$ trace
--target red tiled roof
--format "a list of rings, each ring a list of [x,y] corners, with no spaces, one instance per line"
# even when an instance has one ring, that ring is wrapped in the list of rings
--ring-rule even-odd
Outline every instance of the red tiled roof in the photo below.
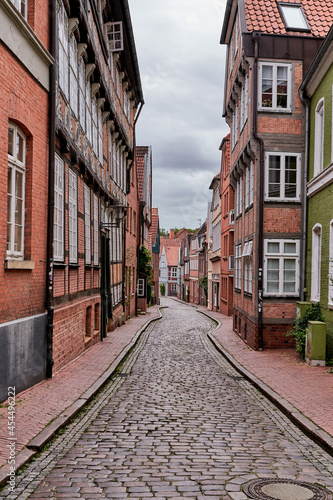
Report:
[[[177,266],[178,264],[178,259],[180,246],[180,242],[176,242],[179,244],[176,246],[174,246],[164,245],[166,258],[167,260],[168,266]]]
[[[277,34],[288,34],[306,36],[325,37],[327,34],[333,22],[333,0],[323,0],[319,2],[318,0],[295,0],[287,3],[301,4],[310,29],[312,33],[289,31],[287,30],[280,15],[276,0],[245,0],[245,11],[248,31],[251,32],[255,30],[259,30],[264,33]]]
[[[153,243],[157,242],[156,241],[158,225],[159,221],[158,208],[152,208],[151,213],[151,225],[149,229],[149,240],[148,238],[149,244],[149,248],[151,251]]]

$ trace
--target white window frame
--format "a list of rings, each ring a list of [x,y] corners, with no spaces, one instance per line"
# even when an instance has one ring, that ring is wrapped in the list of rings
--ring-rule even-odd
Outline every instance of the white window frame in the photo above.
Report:
[[[288,63],[264,62],[259,62],[258,73],[259,73],[258,82],[259,82],[258,89],[258,110],[268,112],[291,112],[292,98],[292,64]],[[287,106],[283,108],[277,106],[277,71],[279,67],[283,67],[287,68]],[[267,107],[263,106],[262,101],[262,96],[263,92],[262,85],[262,73],[263,67],[272,67],[272,107]]]
[[[264,239],[264,296],[296,297],[299,296],[299,282],[300,270],[299,272],[300,259],[299,255],[300,241],[296,239]],[[288,261],[294,261],[295,265],[294,269],[295,273],[295,290],[292,292],[284,291],[284,279],[285,263]],[[278,268],[272,269],[272,271],[278,272],[278,291],[268,291],[268,273],[270,269],[268,268],[270,260],[278,261]],[[295,252],[287,252],[284,246],[289,244],[295,244]],[[278,245],[278,251],[268,252],[268,244],[273,244]],[[291,269],[287,270],[285,271],[290,271]]]
[[[299,31],[309,31],[309,28],[304,12],[303,12],[301,4],[285,3],[279,3],[278,6],[282,15],[282,19],[285,25],[288,30]],[[300,23],[297,26],[298,20],[295,25],[290,21],[290,17],[288,20],[288,11],[293,10],[298,10]]]
[[[328,305],[330,309],[333,309],[333,218],[330,222],[330,226],[329,253],[329,267],[328,286]]]
[[[69,87],[68,83],[69,77],[69,57],[68,22],[68,16],[65,7],[62,1],[58,13],[58,25],[59,29],[58,33],[59,47],[59,83],[60,87],[64,93],[67,98],[69,97]]]
[[[14,124],[9,121],[8,128],[8,138],[9,136],[9,129],[13,130],[12,143],[12,155],[9,151],[9,143],[8,146],[8,174],[7,205],[8,209],[7,216],[7,258],[12,259],[23,260],[24,256],[24,243],[25,221],[25,200],[26,166],[26,138],[22,131]],[[21,180],[21,198],[18,194],[17,183],[19,176]],[[16,231],[21,232],[20,242],[20,246],[17,248]],[[17,148],[19,138],[22,150],[19,156],[19,149]],[[17,209],[21,204],[21,210]]]
[[[242,254],[242,246],[243,245],[239,244],[235,246],[234,271],[234,284],[235,290],[240,291],[241,291],[241,283],[242,263],[242,258],[241,260]]]
[[[69,46],[69,63],[70,73],[69,77],[70,89],[70,105],[73,112],[76,117],[78,117],[78,50],[76,38],[73,34],[70,39]]]
[[[140,297],[145,297],[145,279],[143,278],[138,278],[137,283],[137,296]]]
[[[79,114],[80,124],[82,128],[83,132],[85,132],[86,128],[85,117],[86,119],[86,72],[85,63],[83,59],[84,58],[82,58],[79,64]]]
[[[324,112],[324,106],[325,102],[323,97],[317,104],[315,111],[315,119],[314,156],[314,176],[318,175],[319,173],[323,171],[324,165],[324,133],[325,129],[324,124],[325,117]]]
[[[239,23],[238,16],[236,16],[234,30],[234,58],[235,58],[238,52],[238,46],[239,28]]]
[[[121,20],[120,22],[109,22],[105,24],[105,31],[107,40],[108,48],[110,53],[121,51],[124,49],[123,36],[123,28]]]
[[[315,224],[312,229],[312,242],[311,265],[311,302],[320,302],[321,282],[321,256],[322,234],[322,224]]]
[[[78,260],[78,233],[77,200],[77,175],[69,169],[68,176],[68,229],[69,251],[69,263],[76,264]]]
[[[243,190],[243,177],[241,177],[237,180],[236,187],[236,217],[240,216],[242,213]]]
[[[300,191],[301,177],[301,153],[279,152],[265,152],[265,200],[279,202],[279,201],[286,202],[299,202],[301,193]],[[273,156],[280,156],[280,192],[279,196],[274,197],[269,195],[269,158]],[[296,157],[296,197],[289,197],[285,196],[286,178],[286,157]]]
[[[253,240],[249,240],[251,241],[245,243],[242,256],[244,257],[244,266],[243,264],[244,272],[244,293],[250,294],[252,295],[253,272],[253,257],[252,259],[253,251]]]
[[[89,187],[86,185],[84,185],[84,199],[85,221],[85,263],[90,266],[91,263],[91,193]]]
[[[98,198],[96,194],[94,194],[93,197],[93,233],[94,237],[93,244],[94,245],[93,252],[93,264],[96,266],[100,265],[99,264],[99,207]]]
[[[26,20],[27,20],[27,14],[28,0],[11,0],[11,1],[15,7]]]
[[[54,261],[59,262],[64,262],[64,194],[65,176],[64,161],[55,153],[55,169],[54,192],[55,199],[54,202]]]

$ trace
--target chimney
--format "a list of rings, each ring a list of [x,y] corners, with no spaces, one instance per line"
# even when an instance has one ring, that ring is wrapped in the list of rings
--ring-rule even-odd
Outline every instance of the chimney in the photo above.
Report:
[[[174,230],[170,230],[170,234],[169,235],[170,239],[174,238]]]

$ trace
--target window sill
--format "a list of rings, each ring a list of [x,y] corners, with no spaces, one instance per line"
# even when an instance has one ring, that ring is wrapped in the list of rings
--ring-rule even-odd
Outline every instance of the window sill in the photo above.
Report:
[[[35,268],[35,264],[33,261],[15,260],[7,259],[9,260],[5,260],[5,269],[10,270],[34,270]]]
[[[53,264],[54,268],[59,269],[64,269],[68,266],[67,265],[66,263],[58,262],[54,262]]]
[[[77,269],[81,267],[78,263],[69,263],[69,269]]]

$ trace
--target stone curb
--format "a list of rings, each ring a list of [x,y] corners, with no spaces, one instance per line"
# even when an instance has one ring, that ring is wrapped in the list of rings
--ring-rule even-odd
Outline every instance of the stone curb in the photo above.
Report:
[[[91,387],[84,392],[76,401],[50,423],[29,442],[15,457],[15,474],[35,456],[41,451],[47,442],[51,440],[60,429],[68,424],[96,394],[111,377],[114,373],[119,365],[129,352],[135,345],[141,335],[151,323],[161,319],[162,315],[161,310],[163,306],[158,307],[159,316],[148,320],[137,332],[129,344],[123,350],[112,363],[108,369],[93,383]],[[10,465],[6,464],[0,470],[0,486],[4,486],[10,479]]]
[[[303,414],[288,401],[277,393],[239,363],[220,343],[210,332],[207,336],[217,349],[237,371],[283,412],[290,420],[318,445],[333,457],[333,437],[325,431]],[[221,328],[222,323],[208,313],[198,310],[198,312],[205,315],[218,324],[213,331]]]

